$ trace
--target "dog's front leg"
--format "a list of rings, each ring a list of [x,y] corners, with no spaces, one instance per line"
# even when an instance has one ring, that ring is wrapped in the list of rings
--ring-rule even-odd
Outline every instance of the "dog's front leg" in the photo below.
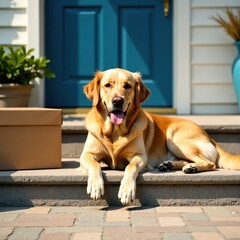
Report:
[[[122,179],[119,191],[118,196],[124,206],[128,204],[135,199],[136,193],[136,179],[139,173],[140,172],[145,168],[147,160],[147,157],[144,155],[138,155],[134,157],[133,158],[125,170],[123,179]]]
[[[87,172],[88,174],[87,192],[90,196],[92,199],[96,200],[100,198],[104,195],[104,183],[101,170],[100,164],[95,160],[93,155],[92,154],[87,152],[83,152],[80,158],[80,168]]]

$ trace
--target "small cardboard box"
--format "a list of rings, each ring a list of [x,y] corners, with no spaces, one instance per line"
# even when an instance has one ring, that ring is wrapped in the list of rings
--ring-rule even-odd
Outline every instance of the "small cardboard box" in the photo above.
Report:
[[[61,168],[61,133],[62,115],[61,110],[57,109],[37,108],[0,108],[0,170],[9,170],[32,169],[57,168]]]

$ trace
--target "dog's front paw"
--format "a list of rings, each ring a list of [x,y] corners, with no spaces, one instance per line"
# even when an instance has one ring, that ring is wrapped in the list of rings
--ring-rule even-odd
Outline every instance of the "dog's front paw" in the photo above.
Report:
[[[136,182],[134,179],[126,178],[125,176],[121,182],[121,184],[119,190],[118,197],[123,205],[127,205],[132,202],[135,198],[136,192]]]
[[[104,194],[104,182],[102,176],[94,177],[90,175],[89,175],[88,179],[87,192],[90,196],[92,199],[96,200],[101,198]]]
[[[197,173],[198,172],[198,168],[196,164],[194,163],[188,163],[190,164],[186,164],[182,169],[182,171],[186,174]]]

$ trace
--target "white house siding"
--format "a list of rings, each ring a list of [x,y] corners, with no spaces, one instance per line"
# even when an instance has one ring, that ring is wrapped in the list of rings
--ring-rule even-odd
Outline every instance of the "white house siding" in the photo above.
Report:
[[[0,45],[11,45],[15,46],[26,45],[27,43],[27,0],[0,0]]]
[[[42,6],[43,0],[0,0],[0,45],[6,46],[10,45],[14,47],[18,47],[23,45],[27,47],[28,49],[33,48],[35,49],[34,54],[37,57],[42,55],[41,49],[43,48],[43,33],[40,38],[42,24],[41,23],[41,18],[40,13],[42,10]],[[33,81],[35,86],[32,92],[30,102],[30,106],[44,106],[44,81],[37,79]]]
[[[235,48],[233,45],[233,40],[229,38],[218,24],[209,17],[215,15],[218,13],[224,16],[223,11],[226,6],[233,8],[240,7],[240,0],[191,0],[190,19],[190,39],[191,45],[190,47],[191,57],[190,73],[191,114],[235,114],[239,113],[231,78],[231,65],[237,53]]]

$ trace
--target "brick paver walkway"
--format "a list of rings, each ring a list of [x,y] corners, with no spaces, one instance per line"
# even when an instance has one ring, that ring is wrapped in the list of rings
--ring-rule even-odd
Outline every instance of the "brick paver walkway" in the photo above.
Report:
[[[240,239],[240,206],[236,206],[214,207],[133,207],[117,208],[95,207],[43,207],[21,208],[0,208],[0,239],[19,240],[37,239],[44,240],[77,240],[79,239],[84,240],[117,239],[121,240],[126,239],[149,239],[178,240],[186,240],[190,239],[197,240],[211,240],[234,239]]]

